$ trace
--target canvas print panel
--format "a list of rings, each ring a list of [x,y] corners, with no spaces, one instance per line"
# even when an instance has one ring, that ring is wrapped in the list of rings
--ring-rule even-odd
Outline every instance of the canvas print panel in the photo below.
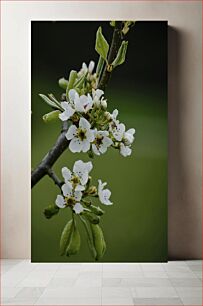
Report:
[[[32,262],[138,262],[167,261],[167,21],[161,21],[56,21],[32,21],[32,187]]]

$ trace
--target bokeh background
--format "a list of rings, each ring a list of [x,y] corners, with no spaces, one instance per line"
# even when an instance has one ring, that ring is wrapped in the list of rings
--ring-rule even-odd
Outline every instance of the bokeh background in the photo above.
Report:
[[[108,186],[112,192],[113,207],[102,207],[106,212],[101,222],[107,244],[107,250],[102,262],[128,262],[167,261],[167,21],[137,21],[128,34],[129,43],[126,62],[115,69],[105,94],[108,100],[109,112],[118,107],[120,121],[124,122],[128,128],[134,127],[136,131],[136,139],[133,146],[132,156],[124,158],[115,150],[111,149],[104,155],[94,158],[94,167],[92,173],[95,184],[99,178],[108,182]],[[110,42],[112,35],[112,29],[108,22],[81,21],[32,21],[32,169],[36,166],[53,144],[60,132],[61,122],[45,124],[42,119],[43,114],[49,112],[50,108],[39,98],[38,93],[53,93],[59,98],[62,92],[57,84],[59,77],[68,77],[70,69],[79,70],[84,60],[87,64],[91,60],[98,61],[98,55],[94,49],[96,29],[101,25],[106,38]],[[83,227],[79,224],[82,241],[81,249],[78,255],[70,257],[60,257],[59,252],[59,239],[64,226],[71,216],[69,210],[61,210],[58,215],[49,220],[45,219],[43,212],[44,208],[55,201],[58,189],[48,177],[44,177],[32,190],[32,243],[31,256],[33,262],[92,262]],[[71,168],[76,160],[81,159],[85,161],[90,160],[86,154],[74,154],[66,150],[54,166],[55,172],[60,176],[60,169],[65,165]]]

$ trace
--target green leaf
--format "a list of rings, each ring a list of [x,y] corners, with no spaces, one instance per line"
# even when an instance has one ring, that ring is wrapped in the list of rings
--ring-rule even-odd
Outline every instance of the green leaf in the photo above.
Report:
[[[127,41],[123,41],[118,51],[117,55],[112,64],[112,65],[114,68],[119,65],[120,65],[125,62],[126,53],[127,49],[128,43]]]
[[[103,233],[101,227],[97,224],[91,224],[90,222],[90,226],[92,233],[94,246],[97,253],[96,260],[98,260],[102,258],[106,250],[106,244],[105,242]]]
[[[60,109],[58,105],[53,101],[47,97],[47,96],[43,94],[39,94],[39,95],[43,100],[44,101],[50,106],[57,109]]]
[[[58,110],[57,110],[50,112],[44,115],[43,118],[44,122],[47,123],[51,121],[56,120],[59,118],[59,114],[62,113]]]
[[[102,29],[103,28],[99,27],[96,34],[96,40],[95,49],[102,58],[106,61],[107,61],[107,57],[109,48],[109,45],[102,33]]]
[[[63,111],[63,109],[60,102],[58,101],[52,93],[51,93],[49,94],[48,95],[49,99],[51,99],[58,107],[60,109]]]
[[[63,255],[65,254],[68,244],[70,240],[73,227],[73,220],[71,219],[65,226],[61,235],[60,244],[60,254]]]
[[[71,235],[70,240],[66,249],[66,255],[68,256],[73,255],[79,252],[81,242],[80,235],[79,231],[76,225],[75,220],[72,226],[73,227]]]
[[[46,218],[49,219],[55,215],[58,214],[59,210],[59,207],[54,204],[50,205],[46,208],[45,208],[43,212]]]
[[[105,213],[104,212],[99,206],[97,207],[93,205],[91,205],[90,208],[92,212],[99,216],[101,216]]]
[[[87,74],[86,74],[84,75],[83,75],[75,82],[73,87],[76,88],[80,88],[78,89],[82,88],[83,85],[85,81]]]
[[[85,228],[87,234],[87,238],[88,244],[91,254],[94,259],[96,259],[97,255],[94,245],[92,233],[88,226],[88,225],[85,219],[81,216],[78,217],[81,219],[81,220]]]
[[[110,24],[112,27],[115,27],[115,21],[111,21]]]
[[[70,89],[72,89],[77,76],[77,72],[75,70],[71,70],[69,76],[68,84],[66,92],[66,96],[68,97],[68,93]]]
[[[97,215],[93,213],[88,211],[84,211],[83,214],[85,217],[90,223],[97,224],[100,222],[100,217]]]
[[[105,62],[103,58],[100,56],[99,59],[96,70],[96,74],[98,78],[100,78],[103,68]]]
[[[68,81],[64,78],[60,78],[58,81],[59,86],[63,89],[66,90],[68,85]]]
[[[123,26],[122,32],[125,36],[126,35],[131,27],[134,26],[135,22],[136,21],[125,21],[124,24],[124,28]]]

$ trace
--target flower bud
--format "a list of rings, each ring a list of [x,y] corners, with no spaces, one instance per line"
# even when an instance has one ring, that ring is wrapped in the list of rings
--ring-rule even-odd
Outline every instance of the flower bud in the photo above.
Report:
[[[92,224],[98,224],[100,221],[100,217],[97,215],[93,213],[86,211],[82,213],[84,214],[84,215],[88,221]]]
[[[95,106],[98,108],[102,107],[101,106],[101,102],[97,96],[95,96],[93,101]]]
[[[58,110],[56,110],[51,112],[50,112],[44,115],[43,117],[43,121],[46,122],[46,123],[51,121],[56,120],[59,118],[59,114],[62,113]]]
[[[88,191],[88,194],[93,194],[97,193],[97,188],[95,186],[91,186]]]
[[[104,114],[106,119],[109,121],[111,120],[111,114],[109,112],[105,112]]]
[[[44,216],[48,219],[49,219],[53,216],[57,214],[59,211],[59,206],[58,208],[55,204],[53,205],[49,205],[46,209],[45,207],[43,214],[44,212]]]
[[[107,100],[103,99],[102,98],[101,103],[102,109],[105,110],[107,109]]]

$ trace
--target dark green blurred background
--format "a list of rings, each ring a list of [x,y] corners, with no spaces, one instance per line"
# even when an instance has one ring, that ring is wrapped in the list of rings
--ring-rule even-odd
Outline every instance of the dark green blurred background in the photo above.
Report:
[[[106,211],[101,224],[106,238],[107,250],[102,262],[124,262],[167,261],[167,255],[167,21],[144,21],[135,23],[128,36],[129,42],[126,62],[115,70],[106,92],[108,102],[109,112],[118,107],[120,121],[124,122],[127,128],[135,127],[136,131],[136,139],[133,146],[132,156],[124,158],[115,150],[109,149],[107,154],[93,158],[94,167],[92,174],[95,184],[99,178],[108,182],[108,186],[112,192],[113,206],[106,207],[102,206]],[[94,49],[96,31],[98,27],[102,25],[104,35],[110,43],[112,30],[108,22],[58,22],[32,21],[32,169],[36,166],[56,140],[61,128],[60,122],[45,124],[41,116],[51,110],[39,97],[38,93],[52,93],[59,97],[63,91],[57,86],[57,80],[61,77],[67,77],[71,69],[79,70],[83,61],[98,60],[98,56]],[[55,200],[58,189],[49,178],[45,177],[32,189],[32,262],[87,262],[92,261],[88,248],[84,231],[81,225],[80,229],[82,241],[80,253],[68,258],[59,256],[59,241],[62,229],[70,216],[69,210],[61,210],[58,215],[47,221],[43,215],[43,209]],[[73,154],[67,150],[55,164],[54,169],[60,177],[60,168],[66,165],[71,169],[75,160],[81,159],[85,161],[89,160],[87,154]]]

